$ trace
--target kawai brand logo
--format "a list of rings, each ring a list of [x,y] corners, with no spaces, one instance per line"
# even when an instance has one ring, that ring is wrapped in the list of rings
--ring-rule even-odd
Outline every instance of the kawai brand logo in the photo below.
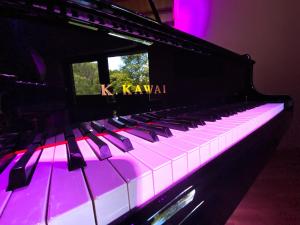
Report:
[[[136,95],[141,94],[139,95],[146,94],[165,94],[167,93],[166,89],[166,85],[136,85],[126,84],[122,85],[122,90],[118,92],[115,92],[113,89],[111,84],[107,85],[103,84],[101,86],[101,95],[104,96],[111,96],[119,94],[126,95]]]

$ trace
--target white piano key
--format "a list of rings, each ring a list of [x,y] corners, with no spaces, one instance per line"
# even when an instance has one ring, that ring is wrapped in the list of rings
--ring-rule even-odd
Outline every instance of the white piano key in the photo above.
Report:
[[[269,108],[270,109],[265,112],[256,117],[254,123],[253,121],[254,126],[254,130],[255,130],[259,127],[263,125],[273,118],[278,114],[284,109],[284,105],[283,103],[279,104],[278,103],[276,104],[267,104]]]
[[[91,192],[94,202],[96,215],[98,224],[107,224],[111,222],[119,217],[129,211],[128,191],[126,183],[108,161],[104,160],[100,161],[95,154],[89,145],[85,140],[81,140],[77,142],[86,163],[86,167],[83,169]],[[128,166],[128,170],[133,169]],[[87,224],[85,223],[79,223],[82,224]]]
[[[272,111],[274,107],[270,104],[266,104],[258,108],[257,110],[253,109],[252,110],[247,117],[247,119],[241,121],[237,120],[236,119],[235,123],[242,122],[237,128],[238,129],[237,136],[235,141],[237,142],[241,140],[263,125],[265,122],[265,115]],[[235,122],[232,119],[231,123]],[[272,117],[274,116],[273,114]]]
[[[212,159],[213,155],[211,153],[210,146],[208,142],[205,143],[200,145],[199,148],[200,158],[201,164],[202,166],[209,162]]]
[[[8,191],[6,190],[8,185],[9,175],[10,171],[15,164],[21,157],[24,154],[18,154],[9,164],[5,169],[0,175],[0,218],[9,199],[11,195],[12,191]],[[1,219],[0,221],[1,223]]]
[[[211,129],[209,133],[208,129],[201,128],[201,129],[195,128],[197,129],[191,129],[190,131],[186,132],[181,132],[180,135],[182,135],[186,138],[185,139],[189,140],[192,138],[197,139],[196,145],[197,143],[199,146],[207,142],[209,143],[209,156],[210,158],[214,156],[216,154],[215,153],[219,151],[219,138],[220,132],[216,131],[211,131]],[[178,134],[178,132],[175,133]],[[204,149],[207,150],[207,148]],[[173,134],[173,129],[172,132]]]
[[[202,130],[198,129],[200,130],[195,129],[191,135],[192,135],[204,138],[208,138],[214,141],[212,141],[210,146],[211,154],[214,156],[218,154],[225,148],[226,132],[219,130],[211,129],[210,127],[206,127],[204,126]]]
[[[51,177],[52,166],[55,147],[50,147],[44,149],[41,155],[33,175],[30,182],[28,186],[14,190],[5,209],[0,221],[4,224],[9,225],[25,225],[46,224],[47,201],[48,197],[49,186]],[[55,138],[51,138],[47,140],[46,144],[53,143],[55,142]]]
[[[165,144],[161,142],[156,142],[152,143],[140,138],[136,137],[130,137],[131,142],[135,142],[152,151],[171,160],[173,178],[173,182],[178,180],[187,174],[187,153],[171,146]]]
[[[249,128],[249,124],[253,118],[252,119],[240,120],[227,120],[226,122],[224,121],[223,125],[220,126],[229,127],[233,127],[229,129],[232,129],[232,144],[237,143],[241,138],[243,136],[247,135]]]
[[[220,139],[219,142],[219,148],[220,152],[221,152],[227,149],[235,143],[236,137],[239,132],[239,127],[243,122],[239,121],[241,122],[234,121],[236,122],[231,122],[225,119],[224,119],[213,122],[207,122],[204,128],[217,131],[217,130],[222,131],[223,135]]]
[[[110,149],[112,156],[109,161],[127,183],[128,189],[130,208],[134,208],[143,204],[147,201],[154,196],[154,192],[153,177],[152,170],[130,154],[126,153],[122,151],[112,144],[106,141]],[[103,142],[106,139],[99,137]]]
[[[49,194],[48,215],[48,224],[95,224],[95,220],[92,203],[85,179],[81,170],[76,173],[67,171],[66,145],[61,145],[56,147],[50,147],[44,150],[29,185],[13,191],[6,191],[8,181],[9,171],[20,158],[22,154],[17,155],[0,175],[0,224],[6,225],[15,224],[44,224],[46,215],[47,192]],[[105,224],[125,213],[121,212],[126,204],[126,213],[129,209],[129,202],[132,207],[142,204],[152,197],[154,188],[156,194],[172,184],[172,172],[171,161],[167,158],[173,158],[174,152],[167,156],[169,150],[158,154],[159,150],[146,148],[139,139],[132,144],[137,148],[128,153],[124,153],[115,148],[113,150],[113,158],[100,162],[110,166],[103,166],[109,170],[98,169],[88,173],[95,181],[94,191],[99,185],[102,191],[101,200],[107,203],[107,199],[118,205],[116,210],[102,205],[101,215],[97,215],[98,224]],[[196,167],[197,164],[201,166],[216,157],[215,152],[210,152],[213,145],[211,139],[218,140],[219,153],[221,153],[224,140],[217,137],[232,132],[232,143],[237,142],[268,122],[284,109],[284,104],[275,103],[262,105],[214,122],[207,122],[205,126],[193,129],[187,132],[173,131],[174,137],[169,138],[161,138],[162,146],[167,145],[186,153],[188,169]],[[104,183],[111,183],[120,181],[129,193],[113,190],[116,195],[110,195],[109,188],[105,190]],[[124,172],[128,165],[133,165],[136,173]],[[97,174],[105,173],[106,180],[114,180],[109,182],[103,182]],[[52,181],[50,182],[51,164],[54,152],[54,161],[53,166]],[[139,199],[140,190],[150,191]],[[57,141],[63,142],[63,135],[58,135]],[[226,147],[230,141],[229,135],[226,135]],[[120,161],[124,159],[123,154],[127,160],[123,165]],[[151,186],[152,188],[144,189],[144,186]],[[153,174],[153,183],[149,174]],[[84,139],[85,147],[89,147]],[[133,136],[128,133],[123,136]],[[89,165],[93,164],[94,160],[90,161]],[[24,208],[25,201],[28,207]],[[47,183],[51,184],[49,193],[49,187]],[[195,157],[199,151],[199,157]],[[88,152],[93,153],[90,148]],[[113,178],[116,174],[117,179]],[[89,184],[90,190],[92,185]]]
[[[206,127],[205,126],[203,130],[194,130],[193,133],[190,134],[195,137],[206,138],[211,141],[210,146],[210,151],[211,157],[214,157],[220,153],[224,147],[226,136],[226,134],[219,130],[214,130],[210,128]]]
[[[233,132],[233,138],[234,140],[234,136],[238,133],[241,136],[246,134],[252,129],[253,117],[254,119],[256,115],[260,115],[262,113],[266,110],[265,108],[261,108],[257,110],[253,110],[252,112],[248,112],[247,111],[248,115],[243,114],[245,115],[242,116],[238,114],[239,115],[234,115],[229,117],[225,117],[220,120],[213,122],[209,122],[205,123],[209,126],[206,127],[210,127],[214,129],[213,127],[216,126],[227,127],[227,128],[235,130],[235,132]]]
[[[83,174],[81,170],[68,171],[66,147],[65,143],[60,145],[56,146],[55,150],[52,174],[49,196],[48,209],[48,225],[82,224],[95,224],[95,221],[92,202]],[[64,135],[58,135],[55,140],[62,141]]]
[[[229,147],[232,143],[233,136],[234,130],[232,127],[221,125],[223,124],[215,124],[213,125],[209,125],[205,126],[213,130],[218,130],[222,131],[224,135],[222,137],[219,141],[219,147],[222,148],[221,146],[223,146],[223,149],[225,149]]]
[[[211,149],[210,151],[211,142],[215,142],[212,144],[215,145],[216,140],[214,139],[204,139],[197,137],[189,135],[188,136],[189,131],[187,132],[183,132],[171,129],[173,136],[178,137],[183,139],[187,142],[191,143],[198,146],[199,147],[199,151],[200,165],[202,165],[209,161],[211,157]]]
[[[171,162],[168,158],[161,156],[161,155],[154,152],[135,142],[132,142],[134,150],[127,152],[139,160],[150,168],[151,168],[153,174],[153,178],[154,188],[155,194],[157,194],[165,189],[172,184],[173,179],[172,178],[172,169]],[[120,134],[127,137],[131,140],[136,137],[134,136],[129,134],[122,131],[121,130]]]
[[[187,153],[188,171],[191,171],[195,169],[200,166],[200,161],[199,146],[195,144],[189,143],[191,142],[187,142],[181,137],[173,136],[168,138],[162,137],[160,137],[160,141],[175,148],[177,148]]]
[[[247,111],[247,116],[245,113],[243,117],[235,118],[237,117],[232,117],[224,120],[224,124],[229,125],[235,126],[234,131],[233,144],[236,143],[241,140],[254,131],[263,125],[266,121],[266,115],[270,114],[274,109],[274,108],[278,107],[281,109],[276,113],[278,113],[283,110],[283,104],[276,104],[274,105],[270,104],[266,104],[256,108]],[[275,115],[271,115],[271,119],[272,118],[276,115],[274,114]]]
[[[172,130],[173,135],[179,137],[184,137],[184,140],[199,145],[200,160],[202,161],[202,164],[216,157],[231,146],[247,136],[248,135],[263,124],[263,119],[258,118],[266,118],[265,113],[269,114],[268,113],[276,108],[277,106],[266,104],[229,117],[225,117],[220,120],[213,122],[206,122],[207,125],[192,129],[187,132]],[[206,139],[206,146],[202,141]],[[283,111],[283,107],[278,107]],[[209,141],[209,147],[207,144]]]

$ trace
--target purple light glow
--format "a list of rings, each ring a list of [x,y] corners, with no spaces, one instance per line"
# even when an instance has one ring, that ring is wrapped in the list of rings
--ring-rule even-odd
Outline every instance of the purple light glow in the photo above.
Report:
[[[37,71],[41,77],[43,81],[45,78],[46,70],[46,66],[44,61],[42,57],[33,49],[31,51],[31,55],[34,62],[36,66]]]
[[[173,10],[174,20],[174,27],[180,30],[198,37],[203,38],[206,34],[208,26],[210,15],[211,4],[210,0],[174,0],[174,6]]]

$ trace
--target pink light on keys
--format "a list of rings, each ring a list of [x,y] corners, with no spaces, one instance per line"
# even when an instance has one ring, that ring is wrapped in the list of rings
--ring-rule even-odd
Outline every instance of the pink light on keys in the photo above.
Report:
[[[108,159],[115,169],[117,169],[119,173],[126,182],[128,187],[128,192],[129,198],[130,208],[134,208],[142,204],[154,196],[153,177],[152,171],[146,166],[131,155],[132,154],[122,152],[115,146],[107,141],[107,143],[111,151],[112,157]],[[99,137],[103,142],[106,139]]]
[[[112,153],[112,158],[100,161],[94,151],[85,139],[76,140],[86,162],[87,166],[80,170],[68,171],[67,162],[66,145],[61,135],[55,136],[55,141],[49,140],[46,144],[47,148],[44,148],[38,165],[29,185],[21,189],[6,192],[6,188],[10,169],[22,155],[18,155],[0,175],[0,224],[11,224],[13,212],[20,211],[17,218],[14,218],[15,224],[56,224],[94,224],[96,215],[98,224],[108,224],[134,208],[142,206],[161,193],[173,186],[186,177],[228,150],[234,150],[229,148],[268,122],[284,109],[284,104],[280,103],[267,104],[212,122],[207,122],[207,125],[184,132],[172,130],[173,136],[169,138],[160,137],[160,142],[151,143],[120,130],[119,133],[131,140],[134,147],[133,151],[123,152],[113,145],[108,143]],[[99,139],[106,141],[101,135]],[[61,144],[54,146],[53,142]]]

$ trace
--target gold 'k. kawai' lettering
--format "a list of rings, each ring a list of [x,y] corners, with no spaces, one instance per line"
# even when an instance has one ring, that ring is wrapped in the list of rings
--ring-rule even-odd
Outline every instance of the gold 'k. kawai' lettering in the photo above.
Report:
[[[122,93],[119,94],[128,95],[135,95],[140,94],[138,95],[145,94],[167,94],[166,85],[137,85],[127,84],[123,84],[122,87]],[[111,96],[116,94],[112,89],[112,88],[111,84],[107,85],[103,84],[101,86],[101,95],[104,96]]]

